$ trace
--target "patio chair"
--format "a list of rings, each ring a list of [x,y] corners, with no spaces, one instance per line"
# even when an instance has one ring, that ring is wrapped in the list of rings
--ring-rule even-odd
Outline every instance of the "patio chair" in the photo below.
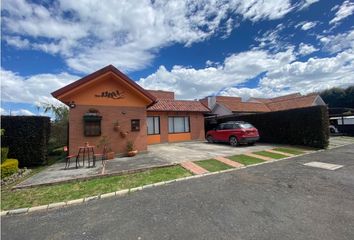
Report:
[[[70,163],[72,158],[75,158],[76,160],[77,156],[78,155],[69,155],[67,156],[66,157],[66,162],[64,170],[65,169],[66,169],[70,167]],[[68,147],[66,146],[64,146],[63,150],[67,153],[68,151]]]
[[[96,160],[96,158],[101,158],[102,164],[103,166],[104,164],[104,162],[107,158],[107,146],[105,145],[104,144],[103,151],[102,153],[94,154],[95,162]]]

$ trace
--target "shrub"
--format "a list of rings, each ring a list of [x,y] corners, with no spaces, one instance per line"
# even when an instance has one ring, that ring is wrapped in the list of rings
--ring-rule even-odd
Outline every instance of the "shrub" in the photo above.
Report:
[[[260,142],[301,145],[319,148],[325,148],[328,146],[329,132],[329,121],[327,107],[325,106],[314,106],[305,108],[265,113],[236,116],[235,115],[229,116],[222,116],[217,118],[217,123],[220,123],[230,121],[245,121],[251,123],[258,129],[260,136]],[[207,121],[207,130],[211,129],[215,124],[215,119],[213,126],[212,121]]]
[[[7,147],[3,147],[2,149],[1,147],[1,163],[3,163],[7,158],[9,149]]]
[[[42,165],[46,163],[47,159],[47,146],[49,137],[50,129],[50,117],[34,116],[1,116],[2,129],[3,127],[7,133],[2,137],[2,145],[9,147],[9,151],[8,155],[10,158],[14,158],[18,159],[20,167],[29,166]]]
[[[3,163],[1,165],[1,178],[4,178],[9,176],[17,172],[18,171],[18,167],[19,163],[17,159],[8,159]]]

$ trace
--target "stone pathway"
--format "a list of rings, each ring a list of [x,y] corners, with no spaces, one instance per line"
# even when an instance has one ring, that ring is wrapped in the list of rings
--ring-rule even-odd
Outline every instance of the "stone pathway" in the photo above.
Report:
[[[216,157],[214,159],[226,164],[232,167],[237,168],[244,166],[243,164],[236,162],[224,157],[220,156]]]
[[[252,153],[244,153],[244,155],[256,158],[267,161],[273,160],[273,158],[268,157],[259,155]]]
[[[207,173],[209,172],[205,169],[194,163],[189,161],[190,162],[184,162],[180,164],[183,167],[194,174],[198,175],[206,173]]]
[[[270,149],[268,150],[264,150],[271,153],[279,154],[289,157],[297,156],[294,154],[288,153],[274,150]]]

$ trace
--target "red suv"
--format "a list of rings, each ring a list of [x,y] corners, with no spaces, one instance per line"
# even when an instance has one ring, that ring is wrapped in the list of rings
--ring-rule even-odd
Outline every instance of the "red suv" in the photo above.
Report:
[[[251,124],[246,122],[240,121],[232,121],[220,124],[216,129],[208,131],[206,135],[206,138],[209,143],[218,142],[229,142],[231,146],[236,146],[240,143],[246,143],[252,145],[259,140],[259,134],[257,129]]]

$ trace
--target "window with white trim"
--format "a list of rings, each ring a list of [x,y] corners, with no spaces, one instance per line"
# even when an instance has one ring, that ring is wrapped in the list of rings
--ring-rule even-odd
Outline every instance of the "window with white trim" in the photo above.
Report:
[[[160,117],[158,116],[148,116],[147,119],[147,134],[149,135],[153,135],[160,134]]]
[[[190,132],[190,124],[189,117],[187,116],[174,116],[172,117],[168,117],[169,123],[169,133],[179,133]]]

